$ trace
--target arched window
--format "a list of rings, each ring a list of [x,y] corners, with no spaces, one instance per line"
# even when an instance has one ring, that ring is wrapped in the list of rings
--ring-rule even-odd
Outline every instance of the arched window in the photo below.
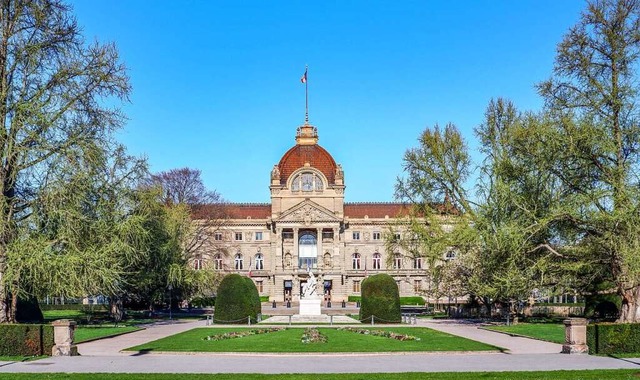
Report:
[[[300,234],[299,240],[299,245],[298,249],[299,259],[299,268],[315,268],[317,264],[317,239],[315,233],[309,231],[305,231]]]
[[[201,256],[199,255],[195,257],[193,264],[195,270],[199,270],[203,269],[203,261]]]
[[[361,259],[361,255],[358,253],[354,253],[352,256],[352,265],[353,269],[360,269]]]
[[[373,269],[381,269],[381,254],[377,252],[373,254]]]
[[[218,270],[222,270],[223,268],[223,262],[222,255],[219,253],[214,256],[214,269]]]
[[[255,257],[255,269],[258,270],[263,270],[264,268],[263,260],[263,256],[261,253],[257,253]]]
[[[312,191],[323,191],[324,185],[322,178],[317,174],[313,172],[302,172],[294,177],[291,183],[291,187],[292,191],[305,191],[303,192]]]
[[[234,258],[235,268],[237,270],[242,270],[243,268],[243,257],[241,253],[237,253]]]
[[[414,269],[422,269],[422,258],[420,257],[416,257],[415,259],[414,257],[414,261],[413,265]]]
[[[401,269],[402,267],[402,258],[400,254],[401,253],[395,253],[394,257],[393,266],[394,269]]]

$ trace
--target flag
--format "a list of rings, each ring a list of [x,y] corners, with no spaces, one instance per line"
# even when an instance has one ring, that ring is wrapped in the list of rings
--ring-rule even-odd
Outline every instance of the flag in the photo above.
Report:
[[[307,71],[306,69],[302,77],[301,78],[301,83],[306,83],[307,81]]]

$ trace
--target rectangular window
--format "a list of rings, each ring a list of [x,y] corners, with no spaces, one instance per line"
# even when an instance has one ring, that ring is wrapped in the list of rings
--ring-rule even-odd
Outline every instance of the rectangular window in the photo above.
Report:
[[[236,232],[235,235],[235,240],[237,241],[241,241],[243,240],[242,235],[243,235],[242,232]]]
[[[263,281],[256,281],[256,287],[259,293],[263,293]]]
[[[395,233],[394,236],[394,238],[396,241],[401,239],[401,234],[399,233]]]
[[[215,232],[214,236],[214,240],[218,241],[222,241],[223,240],[223,236],[222,232]]]
[[[373,232],[372,236],[373,240],[380,240],[381,238],[381,233],[379,232]]]
[[[360,232],[358,231],[354,231],[352,234],[353,241],[354,240],[360,240]]]
[[[293,232],[291,231],[283,231],[282,234],[283,239],[293,239]]]
[[[256,241],[260,241],[263,240],[263,233],[261,232],[255,232],[255,239]]]
[[[414,280],[414,292],[418,293],[419,292],[422,290],[422,281],[420,280]]]
[[[353,281],[353,292],[356,293],[360,293],[360,283],[361,283],[358,279],[357,281]]]

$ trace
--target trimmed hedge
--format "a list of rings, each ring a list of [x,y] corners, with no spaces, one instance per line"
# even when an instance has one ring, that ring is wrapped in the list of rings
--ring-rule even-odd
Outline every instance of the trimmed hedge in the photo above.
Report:
[[[32,356],[51,355],[52,349],[54,343],[53,326],[49,325],[31,324],[0,324],[0,356]]]
[[[640,323],[631,324],[629,323],[598,323],[596,324],[591,324],[587,326],[587,343],[590,354],[599,354],[603,355],[629,353],[640,353]]]
[[[214,318],[216,322],[242,324],[247,323],[247,318],[250,317],[252,322],[257,321],[257,317],[261,310],[261,305],[257,289],[251,279],[237,274],[229,274],[223,278],[219,286],[215,304],[215,309]]]
[[[401,315],[399,291],[396,282],[390,275],[384,274],[378,274],[367,277],[362,283],[361,288],[361,307],[359,316],[361,320],[370,320],[373,315],[374,321],[380,323],[399,323],[401,320]]]
[[[39,304],[41,311],[58,310],[78,310],[82,311],[86,313],[102,311],[108,311],[108,305],[104,304],[95,304],[91,305],[85,304]]]

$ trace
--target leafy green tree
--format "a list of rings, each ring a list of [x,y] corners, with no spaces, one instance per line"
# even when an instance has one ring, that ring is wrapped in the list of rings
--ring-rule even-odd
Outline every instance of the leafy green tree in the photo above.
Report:
[[[16,273],[8,259],[9,252],[24,252],[28,257],[28,246],[42,247],[41,240],[21,237],[21,226],[32,220],[35,226],[36,202],[48,184],[55,181],[52,170],[58,163],[79,161],[91,166],[97,160],[102,160],[103,153],[112,150],[110,134],[123,124],[124,117],[113,101],[127,98],[130,88],[124,65],[120,64],[115,46],[111,44],[86,44],[67,5],[57,0],[37,0],[29,1],[7,0],[0,3],[0,111],[0,195],[0,316],[0,324],[10,319],[8,304],[8,287],[21,276],[6,279],[7,270]],[[94,278],[91,273],[102,267],[113,268],[116,272],[119,266],[100,257],[100,248],[95,253],[92,260],[84,263],[58,256],[59,243],[50,247],[39,266],[49,265],[69,274],[65,280],[81,283],[90,290],[99,288],[85,279]],[[103,100],[111,100],[109,107]],[[112,276],[102,277],[105,282]]]
[[[572,210],[568,210],[566,234],[575,239],[575,244],[584,247],[586,256],[596,263],[586,275],[606,282],[613,282],[617,293],[622,299],[620,321],[631,322],[640,321],[640,190],[639,169],[640,128],[638,124],[638,66],[640,62],[640,2],[629,0],[590,1],[579,23],[570,29],[559,46],[552,78],[538,86],[553,120],[555,138],[563,145],[553,144],[546,151],[555,158],[550,168],[568,191],[565,201],[573,205]]]

